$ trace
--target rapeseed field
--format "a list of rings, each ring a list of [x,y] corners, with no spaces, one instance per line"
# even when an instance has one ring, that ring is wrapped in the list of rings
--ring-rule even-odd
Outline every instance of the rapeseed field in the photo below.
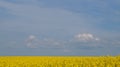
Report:
[[[0,56],[0,67],[120,67],[120,56]]]

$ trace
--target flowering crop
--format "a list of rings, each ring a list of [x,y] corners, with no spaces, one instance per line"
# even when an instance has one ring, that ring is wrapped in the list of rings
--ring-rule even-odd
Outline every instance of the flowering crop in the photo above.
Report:
[[[99,57],[95,56],[88,56],[90,57],[86,56],[0,56],[0,67],[120,67],[120,56],[97,56]]]

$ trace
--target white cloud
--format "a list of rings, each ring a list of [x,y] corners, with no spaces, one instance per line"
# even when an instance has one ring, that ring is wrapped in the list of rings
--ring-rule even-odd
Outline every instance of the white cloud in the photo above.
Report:
[[[79,34],[74,36],[74,39],[78,41],[84,41],[82,42],[93,41],[99,41],[100,39],[96,37],[92,34],[88,33],[82,33],[84,34]]]
[[[39,47],[44,48],[64,48],[64,42],[62,41],[60,41],[48,38],[40,39],[42,40],[38,39],[35,35],[31,35],[24,41],[26,42],[26,46],[29,48],[41,48]]]
[[[34,40],[36,37],[34,35],[30,35],[29,38],[29,40]]]
[[[37,48],[38,42],[38,40],[35,35],[30,35],[26,40],[26,46],[32,48]]]

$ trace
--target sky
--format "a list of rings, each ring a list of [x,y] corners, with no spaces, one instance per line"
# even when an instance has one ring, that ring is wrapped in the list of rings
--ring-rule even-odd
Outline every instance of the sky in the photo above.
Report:
[[[120,30],[119,32],[120,26],[120,0],[0,0],[0,55],[41,55],[39,56],[44,55],[51,56],[51,55],[55,56],[62,55],[81,56],[86,55],[84,56],[95,55],[119,55],[120,53]]]

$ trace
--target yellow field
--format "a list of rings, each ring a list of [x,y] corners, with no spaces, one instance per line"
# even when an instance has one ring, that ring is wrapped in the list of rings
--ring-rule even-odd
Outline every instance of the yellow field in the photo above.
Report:
[[[82,56],[84,57],[80,56],[81,57],[77,56],[1,56],[0,59],[0,67],[120,67],[120,56],[106,56],[96,57],[94,56],[95,57],[90,57]]]

